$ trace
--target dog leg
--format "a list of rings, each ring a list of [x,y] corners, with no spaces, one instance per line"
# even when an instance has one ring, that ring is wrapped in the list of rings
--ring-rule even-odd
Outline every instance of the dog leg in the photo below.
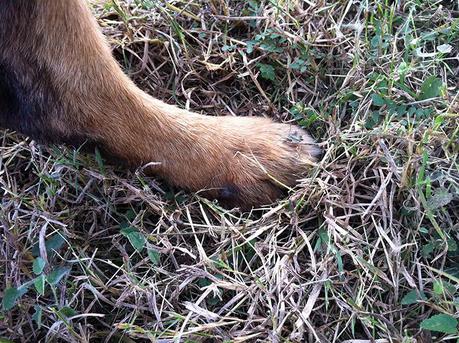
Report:
[[[108,153],[136,166],[152,162],[159,162],[151,170],[172,184],[192,191],[207,190],[206,195],[219,198],[228,204],[247,207],[273,201],[280,193],[279,184],[292,185],[319,152],[312,139],[300,128],[278,123],[262,118],[211,117],[189,112],[164,103],[139,90],[119,67],[84,0],[2,0],[0,7],[0,125],[23,133],[41,141],[77,145],[87,141],[99,146]]]

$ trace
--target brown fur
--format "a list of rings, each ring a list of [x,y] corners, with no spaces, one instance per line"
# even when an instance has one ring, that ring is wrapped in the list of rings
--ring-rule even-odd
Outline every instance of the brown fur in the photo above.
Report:
[[[22,83],[33,82],[28,77],[38,66],[45,71],[35,78],[46,78],[49,82],[37,91],[39,96],[56,99],[48,115],[43,117],[47,127],[37,125],[38,131],[49,130],[50,141],[72,143],[73,136],[99,144],[109,153],[137,166],[152,162],[160,162],[150,170],[175,185],[192,191],[207,190],[206,195],[220,198],[230,204],[246,207],[270,202],[279,196],[279,184],[293,185],[298,177],[318,154],[318,149],[310,137],[298,127],[276,123],[263,118],[221,117],[205,116],[183,110],[160,101],[141,91],[122,71],[112,56],[108,46],[84,0],[16,0],[17,3],[28,1],[33,3],[33,14],[28,19],[20,12],[12,29],[9,46],[0,46],[0,57]],[[13,117],[13,124],[4,125],[16,129],[20,127]],[[30,132],[31,136],[43,134]],[[299,138],[303,141],[294,143]]]

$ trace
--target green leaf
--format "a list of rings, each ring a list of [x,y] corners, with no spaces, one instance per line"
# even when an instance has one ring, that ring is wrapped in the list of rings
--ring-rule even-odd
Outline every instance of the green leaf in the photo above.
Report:
[[[411,68],[409,64],[408,64],[404,61],[402,61],[399,66],[398,69],[398,73],[399,73],[401,78],[403,79],[407,74],[410,70]]]
[[[148,255],[152,263],[156,266],[160,264],[160,253],[154,249],[148,249]]]
[[[450,296],[454,295],[456,291],[456,287],[450,283],[446,281],[440,280],[435,280],[433,283],[433,290],[435,294],[439,296],[443,296],[447,295]]]
[[[386,100],[380,95],[376,93],[375,93],[371,95],[373,105],[376,106],[380,107],[386,104]]]
[[[261,77],[268,80],[274,81],[276,76],[275,70],[273,66],[268,64],[266,64],[258,63],[257,66],[261,74]]]
[[[201,288],[210,286],[212,283],[212,281],[207,278],[203,277],[205,278],[198,278],[197,282],[199,287],[201,287]]]
[[[35,305],[34,307],[35,311],[33,315],[32,316],[32,320],[37,324],[38,328],[41,328],[42,320],[42,309],[39,305]]]
[[[415,290],[413,290],[409,292],[402,298],[401,303],[403,305],[409,305],[414,304],[418,302],[418,300],[425,300],[427,299],[425,293],[423,292],[419,292],[419,293]]]
[[[78,313],[75,310],[69,307],[65,306],[59,310],[59,314],[63,315],[62,316],[67,318],[75,316]]]
[[[448,252],[456,252],[458,250],[458,246],[455,240],[451,239],[448,239],[447,242],[448,248]]]
[[[424,81],[419,94],[418,96],[418,100],[424,100],[433,98],[438,97],[441,93],[441,91],[443,84],[442,80],[434,76],[430,76]]]
[[[42,273],[46,263],[41,257],[38,257],[34,260],[33,265],[33,270],[34,274],[38,275]]]
[[[380,122],[382,117],[379,112],[380,111],[371,111],[368,115],[367,119],[365,123],[365,127],[368,129],[372,129],[376,127]]]
[[[429,231],[426,227],[422,227],[422,226],[419,228],[419,232],[423,234],[428,234],[429,232]]]
[[[371,39],[370,43],[372,48],[377,48],[382,42],[381,37],[379,36],[375,36]]]
[[[51,252],[59,250],[64,244],[65,240],[64,236],[58,233],[52,236],[48,239],[46,240],[45,245],[45,246],[47,253],[51,253]],[[35,258],[36,257],[40,256],[39,245],[38,243],[33,246],[32,250],[32,254]]]
[[[430,258],[432,253],[435,251],[436,245],[432,242],[431,242],[424,245],[423,246],[421,252],[422,250],[422,256],[426,258]]]
[[[128,227],[123,229],[122,228],[121,233],[126,237],[127,237],[132,246],[138,251],[142,251],[145,245],[146,241],[146,240],[142,233],[140,232],[136,229],[132,227]]]
[[[2,301],[2,307],[4,311],[8,311],[12,309],[15,305],[18,299],[20,299],[27,291],[27,287],[23,287],[15,288],[12,287],[5,290]]]
[[[14,343],[16,342],[3,338],[0,337],[0,343]]]
[[[59,283],[59,282],[64,276],[70,272],[71,268],[67,267],[59,267],[52,271],[46,278],[47,282],[51,285],[55,285]]]
[[[308,61],[305,60],[300,58],[296,58],[294,62],[290,64],[290,68],[294,70],[296,70],[302,73],[306,72],[308,69],[309,64]]]
[[[251,40],[246,42],[246,50],[248,54],[251,54],[253,52],[254,48],[258,43],[258,41],[256,40]]]
[[[39,276],[34,280],[34,285],[36,290],[39,295],[44,295],[45,291],[45,282],[46,278],[43,274]]]
[[[281,47],[276,45],[278,44],[277,43],[269,39],[260,44],[260,48],[261,48],[269,52],[277,53],[281,53],[285,50]]]
[[[224,52],[228,52],[229,50],[229,52],[233,51],[238,47],[235,45],[225,45],[222,47],[222,51]]]
[[[457,325],[458,327],[458,320],[451,315],[443,314],[438,314],[426,319],[421,322],[421,328],[427,330],[434,331],[447,334],[457,334],[458,332]]]
[[[435,280],[433,283],[433,289],[434,293],[438,295],[442,295],[444,293],[444,289],[443,284],[441,281],[442,280]]]

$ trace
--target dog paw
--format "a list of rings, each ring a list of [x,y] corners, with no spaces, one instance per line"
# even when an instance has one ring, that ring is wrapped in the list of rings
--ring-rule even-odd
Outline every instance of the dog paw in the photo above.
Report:
[[[302,129],[294,125],[276,123],[263,118],[245,118],[223,117],[215,124],[219,132],[215,135],[216,143],[219,147],[223,159],[215,169],[213,175],[208,182],[208,195],[219,199],[224,206],[231,207],[240,207],[244,209],[271,203],[281,196],[284,191],[295,185],[297,181],[316,161],[321,152],[319,147],[310,136]]]

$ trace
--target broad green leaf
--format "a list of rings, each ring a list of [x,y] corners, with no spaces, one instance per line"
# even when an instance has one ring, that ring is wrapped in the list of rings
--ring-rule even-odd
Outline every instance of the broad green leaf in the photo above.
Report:
[[[380,95],[376,93],[375,93],[371,95],[373,105],[376,106],[380,107],[386,104],[386,100]]]
[[[302,73],[305,73],[308,69],[309,65],[308,61],[305,60],[300,58],[296,58],[294,62],[290,64],[290,68],[294,70],[296,70]]]
[[[381,116],[379,112],[380,111],[371,111],[368,115],[365,125],[366,128],[368,129],[372,129],[377,126],[380,122],[382,117]]]
[[[444,314],[438,314],[426,319],[421,322],[421,328],[427,330],[434,331],[447,334],[458,334],[458,320],[454,317],[450,315]]]
[[[261,77],[268,80],[274,81],[276,75],[274,67],[272,65],[259,63],[258,62],[257,66],[261,74]]]
[[[277,46],[277,42],[275,42],[270,39],[266,40],[260,44],[260,48],[261,48],[267,51],[275,53],[281,53],[283,52],[283,48],[279,46]]]
[[[418,100],[423,100],[438,97],[441,93],[441,91],[443,84],[442,80],[434,76],[430,76],[422,84],[420,92],[418,96]]]
[[[140,232],[136,229],[131,227],[128,227],[123,229],[122,228],[121,233],[126,237],[127,237],[132,246],[138,251],[142,251],[145,245],[146,241],[146,240],[142,233]]]
[[[377,35],[376,35],[371,39],[370,43],[372,48],[376,48],[380,46],[382,42],[381,41],[381,37]]]
[[[432,242],[431,242],[422,246],[422,256],[426,258],[430,258],[431,254],[435,251],[436,245]]]
[[[435,280],[433,283],[433,290],[435,294],[440,296],[447,295],[453,295],[456,291],[456,287],[447,281],[439,280]]]
[[[39,295],[44,295],[45,291],[45,282],[46,278],[43,274],[39,276],[34,280],[34,285],[36,290]]]
[[[416,290],[413,290],[409,292],[402,298],[401,303],[403,305],[409,305],[414,304],[418,302],[418,300],[426,300],[426,296],[423,291],[418,293]]]
[[[258,41],[256,40],[251,40],[246,42],[246,50],[248,54],[251,54],[253,52],[254,48],[258,43]]]
[[[222,51],[224,52],[228,52],[229,50],[229,52],[233,51],[238,47],[235,45],[225,45],[222,47]]]
[[[14,307],[18,299],[22,297],[27,291],[26,287],[13,288],[13,287],[5,290],[2,301],[2,307],[4,311],[8,311]]]
[[[51,285],[55,285],[59,283],[59,282],[65,275],[69,273],[71,268],[67,267],[59,267],[51,272],[46,278],[47,282]]]
[[[35,305],[34,307],[35,311],[33,315],[32,316],[32,320],[37,324],[38,328],[41,328],[42,320],[42,309],[39,305]]]
[[[152,263],[156,266],[160,264],[160,253],[154,249],[148,249],[148,255]]]
[[[197,282],[199,287],[203,288],[206,287],[210,286],[212,283],[212,281],[205,277],[203,278],[198,278]]]
[[[46,241],[45,244],[47,252],[50,252],[58,250],[64,245],[65,241],[65,239],[63,235],[59,234],[55,234]]]
[[[444,293],[444,289],[443,284],[441,281],[437,280],[436,279],[433,283],[433,289],[434,293],[438,295],[442,295]]]
[[[64,244],[65,242],[65,237],[58,233],[52,236],[48,239],[46,240],[45,244],[46,250],[48,253],[59,250]],[[32,254],[35,258],[36,257],[40,256],[39,245],[38,243],[33,246],[32,250]]]
[[[36,257],[33,263],[33,270],[34,274],[38,275],[42,273],[46,263],[41,257]]]

